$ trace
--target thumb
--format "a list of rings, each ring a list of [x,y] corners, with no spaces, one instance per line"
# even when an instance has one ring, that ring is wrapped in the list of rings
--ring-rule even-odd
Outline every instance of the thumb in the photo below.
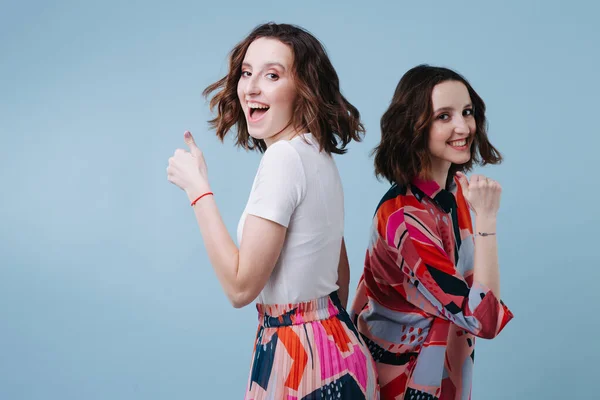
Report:
[[[184,136],[184,140],[185,142],[188,146],[192,155],[195,156],[201,155],[201,151],[197,145],[196,144],[191,132],[187,131],[185,131]]]
[[[464,173],[460,172],[456,172],[456,175],[461,186],[463,194],[464,194],[468,193],[469,183],[468,179]]]

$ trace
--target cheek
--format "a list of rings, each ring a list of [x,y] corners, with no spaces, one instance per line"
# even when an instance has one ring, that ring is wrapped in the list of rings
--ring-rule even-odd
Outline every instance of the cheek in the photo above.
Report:
[[[430,150],[441,147],[445,146],[446,141],[448,137],[443,127],[438,126],[434,126],[430,129],[429,136],[429,140],[428,144]]]
[[[473,118],[472,120],[470,120],[468,125],[470,130],[471,134],[475,134],[476,132],[476,122]]]
[[[289,109],[289,110],[293,109],[295,100],[297,95],[295,88],[291,85],[286,85],[280,87],[273,91],[272,96],[277,105],[283,109]]]
[[[237,95],[240,102],[241,103],[243,103],[244,99],[244,89],[243,84],[241,78],[238,82],[237,87]]]

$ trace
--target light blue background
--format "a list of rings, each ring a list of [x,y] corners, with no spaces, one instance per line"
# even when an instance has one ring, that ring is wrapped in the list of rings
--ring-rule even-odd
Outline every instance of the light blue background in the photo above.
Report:
[[[236,311],[228,303],[214,275],[185,195],[166,180],[167,159],[182,143],[183,130],[190,129],[205,152],[212,186],[229,231],[234,232],[260,157],[220,143],[205,124],[210,115],[200,91],[225,73],[227,52],[257,24],[271,20],[302,25],[323,41],[339,74],[344,95],[360,109],[368,131],[364,143],[352,145],[349,154],[338,159],[346,193],[346,234],[352,273],[351,298],[361,270],[373,210],[388,184],[375,180],[369,152],[379,140],[379,121],[403,72],[422,62],[452,67],[465,75],[488,104],[491,140],[505,155],[505,164],[483,170],[504,185],[499,231],[503,297],[516,317],[495,341],[478,341],[473,399],[573,399],[597,395],[598,366],[599,192],[598,166],[593,159],[599,145],[599,6],[589,1],[382,2],[274,1],[165,2],[112,0],[100,2],[60,1],[1,1],[0,13],[0,399],[241,399],[246,385],[257,318],[253,306]]]

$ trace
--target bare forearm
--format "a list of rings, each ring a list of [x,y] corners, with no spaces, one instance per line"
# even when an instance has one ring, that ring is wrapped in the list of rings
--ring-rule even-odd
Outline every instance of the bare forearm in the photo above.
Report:
[[[206,196],[199,201],[194,207],[195,214],[204,242],[210,261],[220,282],[228,296],[237,291],[237,280],[239,261],[239,251],[228,232],[218,210],[215,200],[213,196]]]
[[[338,269],[338,279],[337,284],[339,288],[338,291],[338,295],[342,304],[344,308],[347,308],[348,299],[349,295],[349,288],[350,276],[349,263],[346,250],[345,242],[343,238],[341,247],[340,258]]]
[[[496,235],[482,236],[477,233],[496,233],[496,217],[481,216],[476,218],[475,223],[475,241],[474,264],[474,280],[490,288],[496,297],[500,299],[500,287],[499,268],[497,242]]]
[[[170,159],[167,169],[168,180],[185,191],[193,205],[195,214],[211,264],[227,296],[235,307],[242,307],[255,298],[266,283],[273,269],[282,247],[286,232],[286,228],[273,222],[254,217],[250,218],[250,224],[246,223],[246,228],[249,232],[242,248],[238,249],[225,227],[209,187],[206,164],[202,153],[196,144],[190,132],[186,131],[183,139],[190,148],[190,153],[178,148]],[[254,251],[257,247],[261,247],[261,251]]]

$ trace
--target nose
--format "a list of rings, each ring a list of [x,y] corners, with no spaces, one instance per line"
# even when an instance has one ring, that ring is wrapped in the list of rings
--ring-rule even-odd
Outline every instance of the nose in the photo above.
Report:
[[[256,95],[260,94],[260,89],[258,81],[258,76],[253,75],[247,78],[246,79],[246,85],[244,91],[245,94],[250,96],[252,95]]]
[[[454,119],[455,123],[454,129],[456,133],[466,135],[468,135],[470,132],[469,126],[467,122],[463,116],[462,115]]]

